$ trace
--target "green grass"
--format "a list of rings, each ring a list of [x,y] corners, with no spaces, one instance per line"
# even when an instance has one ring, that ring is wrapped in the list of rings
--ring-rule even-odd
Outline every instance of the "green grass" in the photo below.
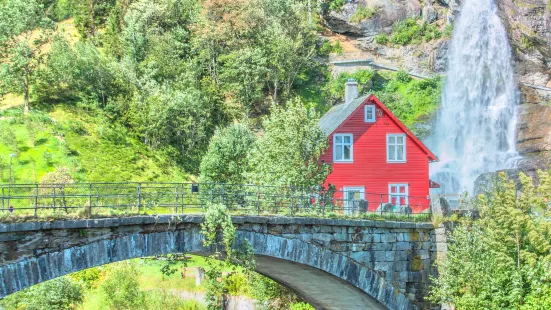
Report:
[[[59,105],[46,112],[34,111],[27,115],[23,115],[18,108],[0,111],[0,182],[7,183],[9,178],[9,154],[18,154],[12,161],[13,176],[16,183],[38,183],[46,173],[51,172],[60,167],[67,167],[76,181],[172,181],[176,182],[190,180],[190,176],[186,174],[182,168],[170,160],[159,151],[150,150],[146,145],[129,135],[125,128],[114,124],[99,111],[86,111],[75,107]]]

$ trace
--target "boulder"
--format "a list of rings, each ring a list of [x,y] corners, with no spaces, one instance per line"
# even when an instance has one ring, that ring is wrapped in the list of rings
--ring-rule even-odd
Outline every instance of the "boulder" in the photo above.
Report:
[[[451,207],[449,205],[447,201],[444,197],[440,197],[439,195],[433,195],[431,198],[431,210],[434,215],[438,215],[444,217],[450,216],[452,213]]]
[[[412,208],[408,205],[404,205],[399,207],[399,213],[402,215],[411,215],[412,213]]]
[[[495,172],[491,172],[482,174],[475,180],[474,191],[475,195],[484,194],[493,190],[495,185],[498,178],[499,173],[505,173],[508,179],[513,181],[517,190],[521,190],[522,186],[520,182],[519,175],[522,172],[531,177],[535,185],[539,182],[537,176],[536,170],[532,167],[524,167],[526,168],[507,169]]]
[[[384,204],[380,204],[376,211],[377,212],[386,212],[390,213],[395,211],[394,210],[395,206],[393,204],[389,203],[382,203]]]
[[[429,24],[432,23],[437,20],[438,16],[438,14],[436,10],[433,6],[427,6],[422,9],[422,11],[423,21]]]

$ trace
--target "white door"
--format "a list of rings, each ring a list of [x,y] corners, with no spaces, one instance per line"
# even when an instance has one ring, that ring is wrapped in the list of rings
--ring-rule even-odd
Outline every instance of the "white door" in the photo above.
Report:
[[[353,205],[353,201],[365,200],[365,188],[363,187],[344,187],[344,208],[345,214],[352,214],[354,210]]]

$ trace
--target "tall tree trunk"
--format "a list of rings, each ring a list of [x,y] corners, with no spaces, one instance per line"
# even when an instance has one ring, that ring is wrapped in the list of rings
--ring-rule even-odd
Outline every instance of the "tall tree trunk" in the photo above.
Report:
[[[29,113],[30,109],[29,89],[29,86],[28,75],[25,75],[24,80],[24,112],[25,114]]]
[[[90,25],[90,29],[89,29],[91,38],[92,37],[94,37],[95,33],[94,14],[94,0],[89,0],[89,7]]]
[[[278,88],[278,82],[277,78],[274,82],[274,86],[273,101],[273,105],[277,105]]]

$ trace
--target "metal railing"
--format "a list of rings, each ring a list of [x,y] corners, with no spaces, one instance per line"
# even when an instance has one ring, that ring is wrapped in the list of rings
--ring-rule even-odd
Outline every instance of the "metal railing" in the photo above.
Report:
[[[13,214],[29,216],[72,215],[83,217],[114,215],[149,214],[186,214],[201,213],[207,205],[214,203],[221,203],[227,206],[229,210],[237,214],[264,215],[307,215],[327,217],[343,215],[344,216],[397,218],[401,217],[426,220],[430,219],[430,198],[378,193],[361,193],[363,199],[347,199],[351,193],[320,188],[312,188],[306,189],[287,186],[242,185],[203,183],[74,183],[70,184],[0,184],[0,215]]]

